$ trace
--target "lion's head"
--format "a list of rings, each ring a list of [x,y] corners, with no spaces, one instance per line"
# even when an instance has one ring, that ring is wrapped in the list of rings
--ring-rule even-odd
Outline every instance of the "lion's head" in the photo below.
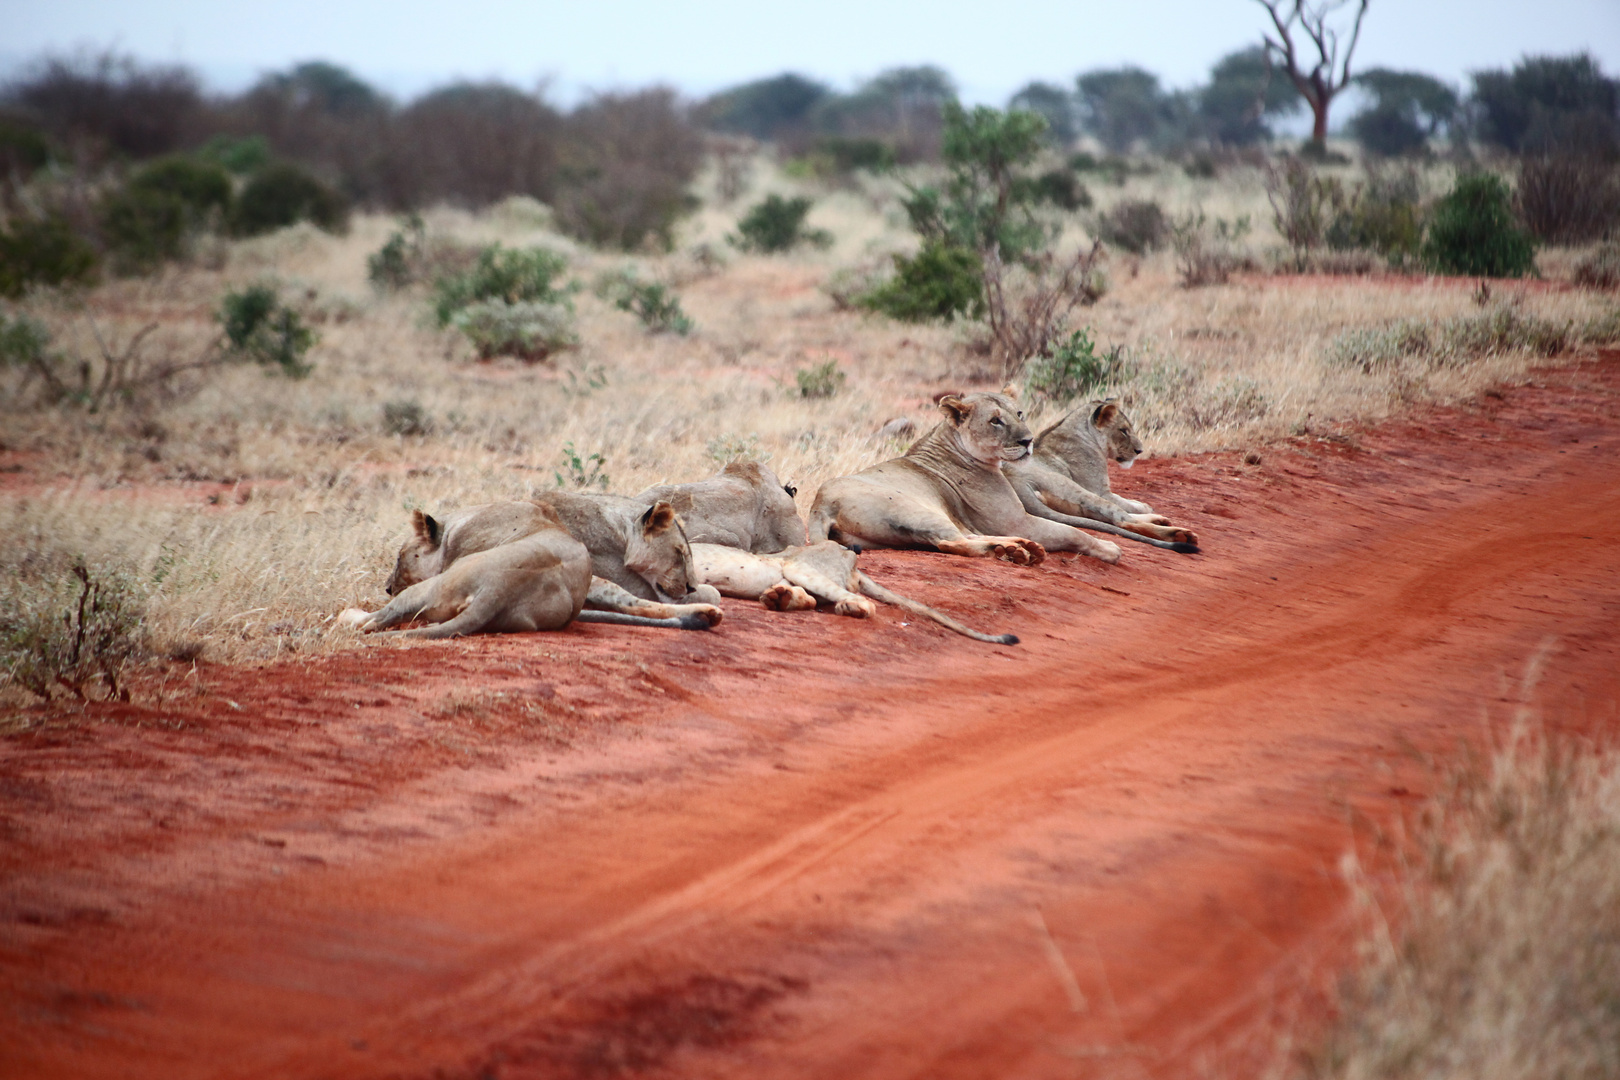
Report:
[[[1144,445],[1134,432],[1131,421],[1115,398],[1092,403],[1089,423],[1103,436],[1106,457],[1116,462],[1123,468],[1129,469],[1134,461],[1144,451]]]
[[[436,519],[420,510],[412,510],[412,535],[400,548],[394,569],[384,586],[387,595],[392,596],[415,584],[439,573],[442,568],[442,527]]]
[[[690,549],[683,526],[670,502],[659,500],[646,510],[632,526],[627,540],[624,561],[626,567],[652,585],[667,602],[677,602],[688,596],[700,582],[692,561]]]
[[[1006,393],[972,393],[963,396],[947,395],[940,399],[939,407],[947,422],[955,428],[963,445],[974,458],[987,465],[1017,460],[1029,454],[1033,439],[1031,432],[1024,420],[1024,414],[1014,399]]]

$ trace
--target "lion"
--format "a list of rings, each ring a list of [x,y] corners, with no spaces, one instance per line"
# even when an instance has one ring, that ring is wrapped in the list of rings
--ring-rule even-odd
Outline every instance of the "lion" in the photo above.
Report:
[[[604,611],[583,611],[592,584],[592,558],[586,547],[565,531],[556,516],[539,507],[530,524],[539,524],[518,538],[457,558],[448,569],[398,590],[384,607],[374,613],[351,607],[340,614],[339,621],[365,632],[388,631],[404,622],[425,621],[432,625],[394,633],[413,638],[445,638],[482,633],[511,633],[561,629],[573,620],[705,630],[711,623],[696,611],[672,618],[649,618]]]
[[[522,501],[482,504],[454,512],[442,522],[419,510],[412,512],[412,535],[399,549],[394,570],[384,586],[390,596],[443,572],[465,556],[507,545],[534,533],[560,524],[590,552],[593,573],[585,603],[592,610],[656,618],[700,615],[709,626],[721,622],[717,591],[700,586],[691,564],[691,553],[674,510],[662,501],[637,512],[623,501],[553,492],[544,502]]]
[[[689,543],[719,545],[757,553],[778,552],[807,543],[806,529],[794,503],[795,489],[782,483],[766,465],[756,462],[735,462],[726,465],[719,475],[691,483],[653,486],[633,497],[646,505],[662,499],[673,507],[683,523]]]
[[[857,553],[831,540],[761,555],[726,546],[701,543],[691,544],[694,563],[703,582],[715,586],[722,596],[759,600],[771,610],[791,611],[815,609],[819,600],[832,603],[837,614],[865,618],[876,613],[870,597],[935,621],[953,631],[981,642],[1014,645],[1020,640],[1013,634],[991,635],[972,630],[940,612],[884,588],[856,568]]]
[[[1127,470],[1144,448],[1132,430],[1130,420],[1114,398],[1079,407],[1043,431],[1035,440],[1032,454],[1008,464],[1003,468],[1027,513],[1073,526],[1109,533],[1186,554],[1198,553],[1197,535],[1154,513],[1147,504],[1126,499],[1110,491],[1106,462],[1111,458]]]
[[[1002,470],[1005,463],[1028,456],[1033,438],[1014,399],[1000,393],[973,393],[965,396],[947,395],[938,401],[944,420],[919,439],[905,454],[853,475],[835,478],[820,487],[811,510],[808,531],[811,543],[832,539],[851,547],[930,549],[957,555],[1000,558],[1021,565],[1038,565],[1049,550],[1083,553],[1113,564],[1121,555],[1117,544],[1090,536],[1066,524],[1029,514]]]

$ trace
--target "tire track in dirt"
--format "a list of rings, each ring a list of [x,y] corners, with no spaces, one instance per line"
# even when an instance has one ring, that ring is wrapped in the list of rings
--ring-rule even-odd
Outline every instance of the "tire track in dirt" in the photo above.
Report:
[[[1612,722],[1620,609],[1618,366],[1609,362],[1515,394],[1515,404],[1367,433],[1360,451],[1327,444],[1268,465],[1261,479],[1216,459],[1159,464],[1152,501],[1197,508],[1242,496],[1243,517],[1193,516],[1213,551],[1205,560],[1128,559],[1120,568],[1056,564],[1033,572],[897,553],[870,558],[874,577],[923,598],[951,597],[964,619],[1016,621],[1025,649],[975,649],[887,613],[877,627],[830,619],[784,623],[738,609],[734,634],[648,639],[644,663],[685,692],[666,707],[655,754],[626,734],[599,748],[617,772],[532,774],[572,800],[525,803],[485,827],[328,867],[167,894],[168,906],[0,951],[0,974],[14,986],[0,1041],[20,1075],[313,1076],[336,1075],[606,1075],[647,1070],[706,1076],[1176,1075],[1342,959],[1346,913],[1335,865],[1356,814],[1380,821],[1421,785],[1401,748],[1442,749],[1479,734],[1481,713],[1508,707],[1523,660],[1552,636],[1548,712],[1590,729]],[[515,656],[506,643],[488,652],[409,650],[365,658],[381,670],[447,656]],[[386,794],[404,808],[419,796],[407,787]],[[1107,582],[1124,597],[1070,585]],[[1500,439],[1483,453],[1465,435]],[[537,767],[514,753],[507,771]]]

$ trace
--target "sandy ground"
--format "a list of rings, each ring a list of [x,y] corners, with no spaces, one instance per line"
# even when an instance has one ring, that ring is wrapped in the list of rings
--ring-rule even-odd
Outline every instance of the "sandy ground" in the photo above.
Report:
[[[887,609],[870,622],[727,602],[725,624],[706,635],[581,625],[557,634],[361,649],[317,660],[250,668],[177,664],[132,704],[52,719],[0,745],[0,1076],[41,1077],[693,1076],[983,1077],[1240,1075],[1273,1051],[1275,1024],[1312,1004],[1347,959],[1353,922],[1338,860],[1425,793],[1423,754],[1450,754],[1529,704],[1552,724],[1599,736],[1620,724],[1620,353],[1608,353],[1443,412],[1269,448],[1258,466],[1230,454],[1143,462],[1120,486],[1199,531],[1206,554],[1187,558],[1130,544],[1120,566],[1054,559],[1036,569],[906,552],[862,556],[872,577],[988,630],[1019,633],[1017,648],[982,646]],[[1531,689],[1520,680],[1538,653],[1545,673]]]

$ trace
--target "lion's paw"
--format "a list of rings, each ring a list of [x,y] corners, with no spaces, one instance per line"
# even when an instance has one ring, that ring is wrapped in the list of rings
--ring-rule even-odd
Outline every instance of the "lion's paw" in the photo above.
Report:
[[[710,627],[718,625],[723,620],[723,612],[719,607],[709,604],[692,604],[690,614],[696,614],[705,620]]]
[[[1042,545],[1032,540],[1009,538],[998,542],[994,546],[995,557],[1021,566],[1036,566],[1045,560],[1046,552]]]
[[[344,610],[336,617],[339,625],[351,627],[357,627],[363,624],[371,617],[371,613],[357,607],[353,607]]]
[[[875,616],[877,608],[872,601],[863,597],[854,597],[837,601],[834,610],[837,615],[861,618],[869,618]]]
[[[780,582],[764,591],[760,596],[760,601],[767,609],[786,612],[812,609],[817,605],[814,597],[800,587],[784,582]]]

